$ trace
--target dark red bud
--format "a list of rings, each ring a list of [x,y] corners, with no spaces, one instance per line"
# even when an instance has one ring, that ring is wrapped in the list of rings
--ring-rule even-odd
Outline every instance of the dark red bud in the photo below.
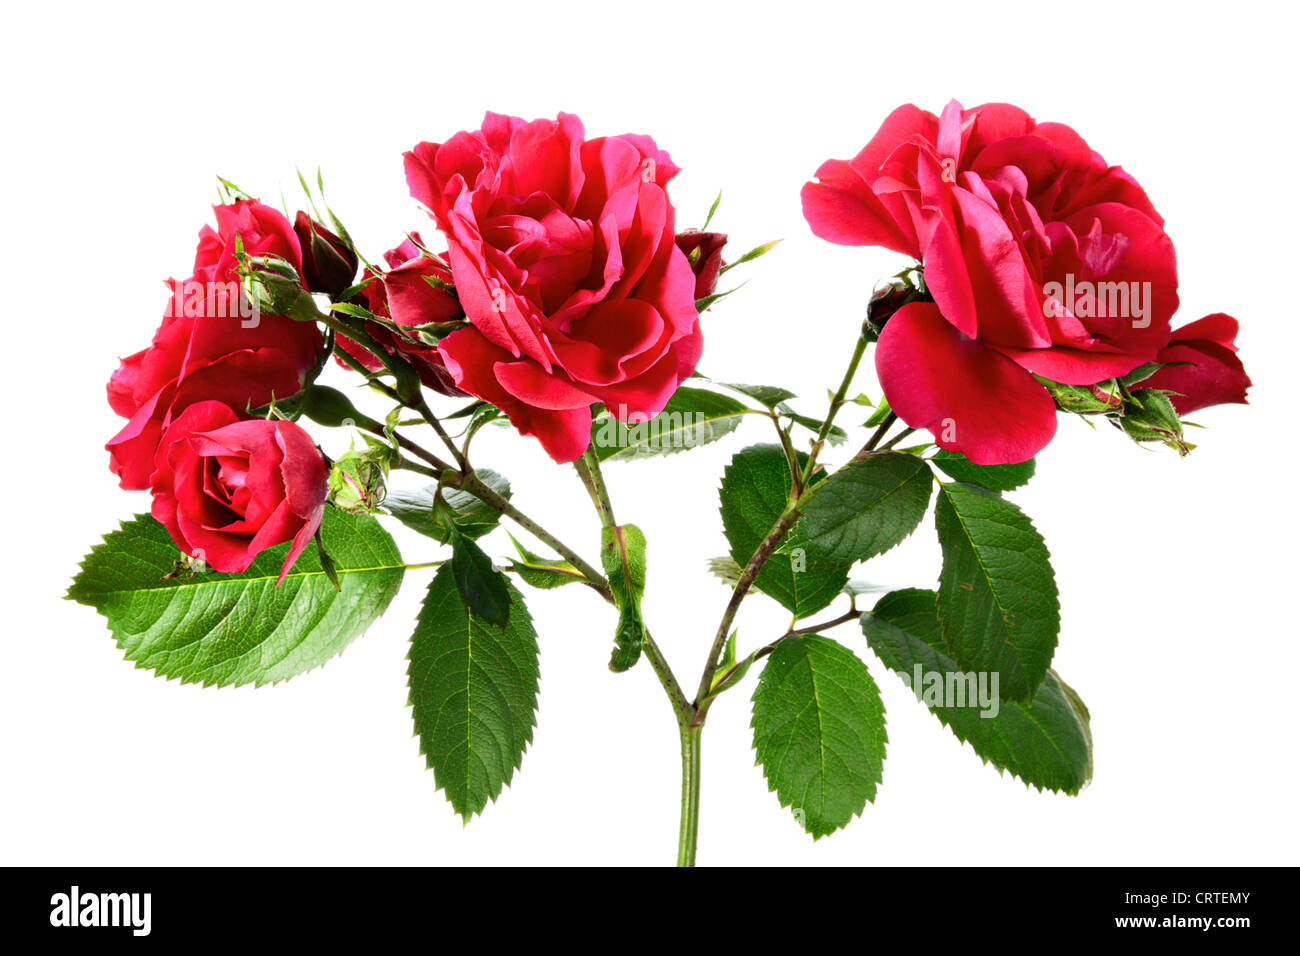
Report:
[[[721,270],[725,263],[722,258],[722,251],[727,241],[727,234],[707,232],[691,229],[676,235],[675,240],[677,246],[686,254],[696,278],[694,297],[698,300],[713,294],[716,289]]]
[[[303,278],[312,293],[321,293],[334,297],[353,284],[359,262],[356,253],[341,239],[319,223],[309,218],[305,212],[299,211],[295,220],[294,229],[302,248],[303,266]]]

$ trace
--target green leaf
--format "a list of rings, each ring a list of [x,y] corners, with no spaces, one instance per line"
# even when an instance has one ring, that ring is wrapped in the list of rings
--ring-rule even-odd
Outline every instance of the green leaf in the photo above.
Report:
[[[1011,491],[1024,485],[1035,475],[1036,465],[1035,457],[1017,464],[995,465],[979,465],[972,463],[961,453],[940,449],[930,458],[934,465],[950,477],[958,481],[978,485],[992,491]]]
[[[723,266],[720,271],[720,274],[727,272],[732,268],[743,263],[751,261],[764,255],[783,241],[779,239],[773,240],[755,247],[742,255],[734,261]]]
[[[639,660],[644,640],[644,625],[641,612],[641,605],[646,583],[646,541],[644,535],[636,525],[629,524],[603,527],[601,553],[602,567],[609,581],[615,604],[620,614],[615,639],[615,647],[609,663],[611,671],[620,672],[628,670]]]
[[[383,613],[401,585],[405,566],[391,537],[374,519],[326,508],[320,535],[333,561],[341,589],[336,590],[323,569],[316,548],[305,549],[280,585],[274,584],[288,550],[287,543],[261,553],[247,570],[237,574],[176,572],[179,553],[163,525],[145,514],[127,521],[89,552],[67,596],[102,613],[127,659],[166,678],[218,686],[273,683],[313,669],[337,655]]]
[[[875,428],[882,424],[891,413],[891,409],[887,399],[883,395],[873,414],[864,422],[864,427],[871,428]]]
[[[912,533],[924,517],[929,505],[933,481],[929,470],[922,461],[908,454],[873,454],[850,462],[817,487],[804,508],[804,515],[790,537],[789,548],[804,547],[814,558],[837,564],[848,564],[869,559],[893,548]]]
[[[733,293],[742,287],[747,283],[741,283],[741,285],[720,293],[714,293],[695,300],[695,307],[697,312],[701,314],[718,301]]]
[[[725,470],[720,493],[722,519],[732,558],[742,569],[784,511],[790,492],[790,475],[784,452],[778,444],[761,444],[748,447],[737,454]],[[773,553],[757,577],[757,588],[780,603],[798,617],[806,617],[832,602],[847,581],[849,565],[823,563],[805,550]],[[799,454],[796,458],[802,466],[807,457]]]
[[[769,408],[774,408],[781,403],[798,396],[794,393],[781,387],[762,385],[752,385],[740,383],[720,383],[721,387],[727,388],[752,398]]]
[[[1047,548],[1028,518],[1013,504],[990,491],[972,485],[954,483],[941,485],[936,510],[936,524],[943,555],[937,608],[948,653],[964,671],[999,672],[1000,693],[1005,700],[1030,701],[1045,674],[1056,647],[1059,628],[1059,600]]]
[[[735,430],[744,415],[754,413],[748,407],[733,398],[703,389],[680,387],[669,400],[660,414],[646,422],[625,424],[606,411],[593,422],[591,449],[599,461],[620,461],[674,453],[716,441]]]
[[[453,553],[448,565],[462,598],[474,614],[491,624],[501,626],[506,624],[510,610],[509,585],[503,574],[494,567],[490,558],[471,540],[461,535],[455,535],[452,541]]]
[[[960,739],[970,744],[981,759],[1039,789],[1077,794],[1092,776],[1092,748],[1088,712],[1074,692],[1050,669],[1028,705],[1013,701],[999,702],[997,693],[986,683],[982,698],[971,694],[970,674],[963,673],[946,652],[936,611],[937,595],[931,590],[905,589],[885,595],[861,621],[869,645],[887,667],[899,674],[936,717]]]
[[[763,670],[753,697],[754,748],[771,790],[775,790],[782,805],[792,808],[801,825],[816,838],[830,834],[861,813],[881,782],[887,739],[883,706],[876,686],[863,662],[841,644],[819,635],[789,636],[778,644]]]
[[[437,571],[421,607],[408,655],[409,700],[421,751],[456,812],[466,821],[497,797],[519,767],[535,726],[539,678],[537,637],[521,594],[507,584],[511,607],[506,626],[490,625],[467,606],[448,566]]]
[[[571,583],[584,581],[585,577],[582,572],[569,562],[559,558],[549,558],[533,553],[526,548],[510,534],[511,541],[519,555],[519,560],[512,560],[512,566],[522,580],[534,587],[541,589],[551,589]]]
[[[409,528],[443,543],[450,543],[446,527],[434,517],[433,506],[434,484],[421,489],[412,491],[389,491],[383,505],[389,513]],[[471,539],[479,539],[498,525],[500,514],[467,491],[444,487],[442,494],[449,516],[460,533]],[[512,493],[508,479],[489,469],[477,469],[474,474],[496,492],[509,499]]]
[[[775,410],[782,415],[815,433],[819,433],[825,421],[797,413],[782,401]],[[847,440],[847,432],[841,427],[832,425],[827,434],[827,441],[833,446],[838,446]]]
[[[720,189],[711,206],[704,222],[700,229],[701,232],[706,231],[719,206],[722,197],[722,193]]]

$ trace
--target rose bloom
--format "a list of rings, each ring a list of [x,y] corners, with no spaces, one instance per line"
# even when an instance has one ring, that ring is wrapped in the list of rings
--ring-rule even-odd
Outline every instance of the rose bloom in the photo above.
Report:
[[[428,208],[448,241],[448,257],[457,294],[471,325],[442,338],[438,348],[457,386],[501,408],[521,433],[535,435],[556,462],[578,458],[589,443],[592,403],[601,402],[622,420],[643,420],[657,414],[698,362],[702,345],[695,300],[696,275],[674,240],[674,211],[664,188],[679,170],[648,136],[626,135],[586,139],[576,116],[530,121],[488,113],[480,131],[458,133],[444,144],[422,143],[404,157],[411,194]]]
[[[325,344],[315,324],[272,315],[251,315],[239,289],[234,256],[236,234],[249,255],[277,255],[301,269],[301,250],[289,221],[276,210],[247,199],[231,205],[215,207],[218,229],[203,227],[191,279],[167,283],[173,292],[166,314],[149,347],[125,359],[107,384],[109,406],[129,421],[107,445],[111,468],[126,489],[147,489],[158,442],[173,418],[194,402],[213,398],[241,412],[297,393],[320,358]]]
[[[177,546],[187,555],[199,558],[219,572],[243,572],[262,551],[281,543],[292,542],[276,583],[280,582],[313,537],[323,517],[328,483],[328,467],[308,432],[290,421],[258,419],[242,420],[232,409],[218,401],[203,401],[191,405],[169,425],[156,451],[156,466],[151,479],[152,516],[166,527]]]
[[[910,426],[932,430],[939,445],[983,464],[1017,462],[1031,457],[1052,439],[1056,426],[1054,400],[1034,376],[1072,385],[1089,385],[1122,374],[1156,358],[1170,338],[1170,319],[1178,305],[1175,255],[1161,218],[1135,180],[1118,166],[1109,166],[1073,129],[1058,123],[1038,123],[1017,106],[990,104],[966,110],[953,100],[939,117],[910,105],[896,109],[853,161],[826,161],[803,191],[804,213],[815,234],[836,243],[881,245],[921,260],[925,284],[934,301],[908,304],[889,317],[876,349],[877,372],[892,409]]]
[[[463,318],[464,313],[451,286],[452,276],[445,263],[421,251],[419,233],[414,233],[398,247],[383,253],[389,271],[367,269],[365,277],[370,280],[362,290],[366,308],[374,315],[390,319],[409,333],[400,333],[373,322],[366,322],[366,332],[390,353],[398,352],[411,363],[424,385],[450,397],[468,394],[456,387],[434,342],[421,338],[418,327],[454,323]],[[383,369],[382,361],[366,348],[341,335],[337,345],[371,372]]]

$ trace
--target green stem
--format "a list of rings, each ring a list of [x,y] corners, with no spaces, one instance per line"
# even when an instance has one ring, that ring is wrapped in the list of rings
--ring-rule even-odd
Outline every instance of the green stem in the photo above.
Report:
[[[680,731],[682,766],[682,789],[677,866],[694,868],[698,841],[700,789],[702,726],[681,726]]]
[[[603,527],[613,527],[616,523],[613,512],[611,500],[601,472],[599,461],[589,446],[581,457],[574,462],[575,469],[589,494]]]
[[[695,724],[702,724],[711,701],[708,697],[719,658],[725,646],[732,624],[741,604],[764,565],[784,539],[799,517],[796,501],[791,501],[756,549],[734,586],[730,600],[719,624],[697,692],[696,701],[697,710]]]
[[[694,719],[696,714],[662,652],[654,640],[649,630],[646,626],[643,631],[643,650],[668,698],[679,726],[689,725]],[[590,447],[574,462],[575,468],[590,497],[604,528],[616,526],[613,508],[600,466],[599,460]]]
[[[859,454],[863,455],[875,449],[883,437],[897,420],[896,414],[891,411],[886,416],[865,444]]]
[[[803,471],[799,485],[807,487],[819,454],[833,425],[834,419],[845,402],[845,397],[867,348],[870,340],[865,327],[859,336],[848,366],[836,393],[833,398],[826,418],[823,422],[808,460]]]

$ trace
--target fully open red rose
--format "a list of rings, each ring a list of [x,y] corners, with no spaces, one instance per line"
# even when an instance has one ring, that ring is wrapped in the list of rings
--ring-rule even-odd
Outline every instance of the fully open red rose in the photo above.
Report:
[[[1238,322],[1230,316],[1218,312],[1175,330],[1167,347],[1159,353],[1156,360],[1168,365],[1141,383],[1142,387],[1171,390],[1170,400],[1180,415],[1186,415],[1208,406],[1227,403],[1247,403],[1246,392],[1252,383],[1236,353],[1237,349],[1234,340],[1238,330]]]
[[[674,212],[664,188],[678,169],[648,136],[626,135],[585,140],[581,122],[571,114],[534,122],[488,113],[480,131],[458,133],[444,144],[422,143],[404,157],[411,194],[428,208],[448,240],[450,264],[458,297],[472,325],[445,337],[438,346],[457,386],[503,409],[521,432],[536,436],[555,461],[570,461],[581,455],[589,441],[592,403],[602,402],[624,421],[656,415],[698,362],[702,344],[694,302],[695,274],[674,240]]]
[[[910,105],[895,109],[869,144],[852,161],[828,160],[803,190],[804,214],[816,234],[836,243],[881,245],[920,259],[933,306],[910,305],[889,318],[876,350],[876,368],[891,406],[909,426],[932,430],[938,444],[985,465],[1029,458],[1052,438],[1056,428],[1054,405],[1034,375],[1067,384],[1086,385],[1125,373],[1154,358],[1169,339],[1169,322],[1178,304],[1174,250],[1159,216],[1138,184],[1119,167],[1110,166],[1067,125],[1037,122],[1017,107],[996,103],[965,110],[954,100],[939,117]]]
[[[451,287],[452,275],[445,263],[421,251],[419,233],[413,233],[412,238],[383,254],[390,270],[367,269],[366,278],[370,280],[362,291],[368,312],[389,319],[409,332],[400,333],[373,322],[366,322],[366,332],[391,353],[400,352],[412,365],[425,385],[445,395],[460,396],[467,394],[456,387],[434,340],[421,336],[435,334],[433,330],[422,331],[421,327],[452,323],[463,317],[463,311]],[[370,371],[383,369],[381,361],[367,349],[348,338],[339,336],[338,345]]]
[[[279,583],[314,535],[322,520],[327,492],[328,468],[310,436],[294,423],[276,420],[242,420],[232,409],[218,401],[203,401],[190,406],[169,426],[158,447],[151,487],[154,498],[151,515],[165,526],[178,547],[187,555],[199,558],[219,572],[243,572],[260,552],[283,542],[293,542],[280,571]]]
[[[147,489],[159,440],[174,417],[196,401],[214,399],[242,412],[297,393],[325,347],[316,324],[252,312],[233,272],[236,233],[250,255],[280,255],[296,268],[302,266],[297,240],[287,220],[276,210],[246,200],[232,205],[215,207],[222,233],[203,228],[192,278],[168,283],[173,295],[150,347],[123,360],[107,385],[108,402],[116,413],[130,420],[108,444],[110,467],[124,489]]]

